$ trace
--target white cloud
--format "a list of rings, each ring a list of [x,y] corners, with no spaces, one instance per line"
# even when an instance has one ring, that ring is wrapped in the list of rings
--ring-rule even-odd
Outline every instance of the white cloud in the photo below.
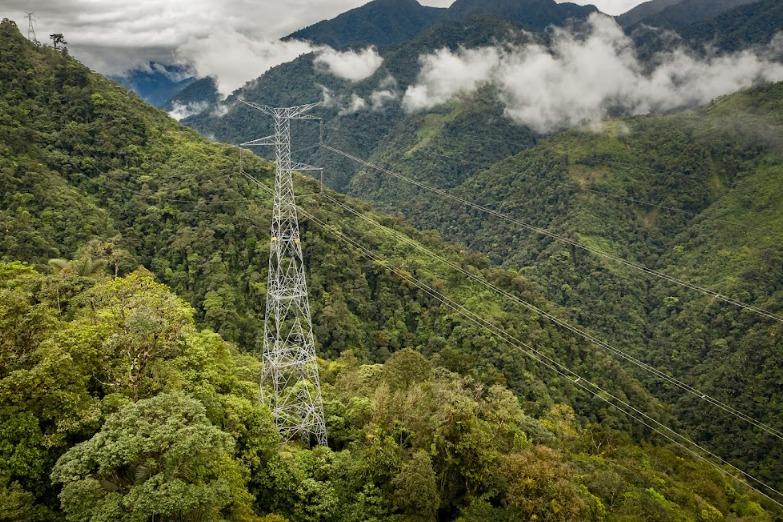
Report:
[[[308,43],[294,40],[290,41],[270,41],[254,39],[235,31],[219,31],[201,38],[192,38],[183,43],[177,50],[177,56],[181,61],[192,64],[199,76],[212,76],[216,78],[219,91],[225,96],[242,86],[246,82],[259,76],[270,68],[292,60],[301,55],[314,50]]]
[[[301,43],[279,43],[278,39],[308,25],[364,4],[364,0],[202,0],[67,0],[2,0],[2,16],[14,19],[25,32],[24,11],[35,10],[37,38],[45,40],[50,33],[63,33],[68,41],[71,53],[87,65],[104,74],[118,75],[153,61],[169,64],[179,59],[192,63],[200,75],[216,75],[221,92],[225,94],[247,81],[260,76],[266,69],[310,50]]]
[[[456,53],[444,48],[430,55],[419,57],[422,67],[418,82],[407,89],[403,99],[403,107],[410,112],[429,108],[443,103],[455,96],[473,91],[483,84],[492,80],[493,70],[497,68],[500,58],[500,51],[492,46],[474,49],[463,49]]]
[[[416,84],[408,88],[403,99],[403,107],[409,111],[423,110],[442,103],[455,96],[476,90],[480,85],[490,82],[497,86],[509,117],[540,132],[548,132],[561,128],[603,119],[614,108],[630,114],[642,114],[706,103],[718,96],[747,87],[760,80],[783,81],[783,65],[768,60],[757,53],[749,51],[714,58],[698,59],[680,50],[657,56],[658,66],[647,72],[635,56],[632,43],[612,19],[594,14],[590,19],[591,30],[586,37],[580,38],[564,30],[554,32],[551,50],[535,45],[509,49],[493,47],[456,51],[442,50],[422,58],[422,69]]]
[[[325,108],[333,108],[339,106],[339,97],[334,94],[327,86],[320,85],[322,92],[322,103]]]
[[[360,51],[349,50],[344,52],[326,47],[320,50],[314,62],[315,66],[328,72],[337,77],[353,82],[361,81],[373,75],[383,63],[383,59],[374,47],[369,47]]]
[[[386,104],[397,99],[398,95],[396,92],[386,89],[382,90],[376,90],[371,93],[370,98],[371,107],[373,111],[379,111],[383,109]]]
[[[367,104],[366,100],[357,94],[353,93],[351,96],[351,102],[338,113],[342,116],[345,115],[350,114],[364,110],[367,108]]]
[[[197,102],[188,104],[174,103],[172,110],[168,112],[169,116],[178,121],[200,113],[209,108],[210,104],[207,102]]]

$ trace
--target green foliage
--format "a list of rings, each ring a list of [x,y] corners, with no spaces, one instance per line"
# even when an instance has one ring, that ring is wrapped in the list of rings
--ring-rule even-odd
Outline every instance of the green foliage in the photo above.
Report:
[[[201,403],[181,393],[164,393],[126,406],[108,416],[101,430],[89,440],[73,447],[61,457],[52,472],[52,481],[64,484],[59,497],[68,520],[148,520],[152,517],[182,520],[222,520],[225,514],[230,519],[237,519],[250,512],[250,496],[245,489],[241,466],[232,457],[234,442],[230,436],[211,424]]]
[[[730,10],[716,8],[722,13],[708,19],[697,15],[702,21],[696,21],[688,25],[680,23],[675,26],[680,34],[695,47],[705,44],[712,45],[719,49],[735,52],[753,45],[766,45],[771,42],[780,29],[783,18],[783,9],[780,4],[774,0],[761,0],[756,2],[744,1],[740,5]],[[737,1],[726,3],[727,6],[738,5]]]
[[[288,37],[300,40],[304,40],[337,48],[367,46],[371,45],[383,47],[403,43],[430,27],[444,16],[445,10],[421,5],[417,2],[410,0],[385,1],[384,0],[369,3],[359,8],[347,12],[333,19],[317,23],[293,33]]]
[[[429,138],[420,156],[433,152],[434,160],[406,160],[404,143],[415,135],[408,131],[376,154],[378,161],[408,176],[452,192],[456,196],[500,211],[522,221],[554,232],[588,246],[714,290],[780,315],[783,293],[783,214],[781,126],[783,122],[783,84],[764,85],[717,100],[703,109],[664,116],[652,116],[606,122],[598,128],[579,128],[547,138],[532,148],[454,181],[431,169],[441,154],[459,156],[461,144],[449,149],[449,139],[437,147]],[[382,175],[369,171],[355,176],[350,190],[391,210],[401,210],[418,227],[435,227],[445,237],[486,253],[494,263],[519,270],[531,287],[538,289],[563,308],[554,314],[594,331],[597,336],[760,420],[783,430],[775,410],[781,402],[779,395],[781,325],[694,292],[549,239]],[[689,434],[741,467],[778,484],[783,476],[782,458],[772,437],[760,434],[698,400],[641,373],[633,375],[672,408]],[[735,444],[739,432],[747,444]]]
[[[321,366],[331,448],[306,449],[295,445],[281,445],[269,410],[258,402],[259,363],[209,331],[196,331],[191,309],[142,269],[123,277],[86,279],[81,290],[59,296],[62,315],[49,288],[60,274],[43,275],[20,263],[0,264],[1,291],[13,289],[25,296],[27,305],[5,312],[8,324],[25,317],[30,328],[29,306],[38,306],[40,320],[50,317],[54,325],[41,328],[30,356],[0,378],[0,489],[8,499],[1,513],[8,519],[53,519],[60,511],[71,520],[204,519],[269,520],[316,521],[475,519],[481,513],[499,520],[525,519],[558,520],[667,516],[691,519],[716,515],[769,519],[758,499],[736,490],[723,475],[665,448],[634,446],[629,438],[602,426],[581,426],[569,405],[557,404],[538,419],[523,410],[518,397],[501,385],[486,386],[444,368],[406,348],[392,355],[386,365],[365,365],[350,352]],[[143,372],[126,358],[146,352]]]
[[[364,261],[359,251],[336,243],[334,236],[303,219],[302,232],[320,354],[340,358],[323,364],[323,388],[331,447],[311,449],[279,444],[270,411],[258,401],[259,361],[252,355],[262,327],[270,196],[237,176],[237,150],[201,139],[61,53],[27,44],[10,21],[0,23],[0,74],[0,227],[0,375],[0,489],[3,517],[14,519],[174,519],[359,520],[506,519],[618,519],[724,517],[769,519],[768,505],[716,472],[667,448],[636,445],[613,429],[629,427],[618,414],[577,394],[571,383],[555,377],[413,285],[402,283],[385,265],[410,273],[503,329],[588,375],[659,417],[666,414],[633,377],[604,355],[562,333],[528,310],[505,301],[417,249],[426,245],[456,264],[548,310],[581,312],[593,325],[619,316],[629,321],[612,327],[636,340],[667,297],[661,340],[669,342],[678,321],[714,310],[684,307],[685,297],[675,290],[652,287],[641,296],[616,283],[601,289],[623,296],[616,300],[577,297],[592,284],[582,275],[596,272],[596,286],[620,271],[514,235],[515,261],[525,272],[492,268],[488,260],[362,206],[361,212],[384,225],[379,229],[310,195],[299,200],[317,217],[345,231],[383,256],[383,262]],[[676,180],[684,201],[700,212],[749,175],[775,190],[774,124],[759,128],[752,107],[778,106],[776,90],[759,102],[757,95],[728,100],[703,116],[715,127],[701,135],[674,116],[639,128],[638,146],[620,132],[587,140],[579,133],[568,133],[484,172],[482,166],[464,176],[457,167],[441,181],[460,191],[481,180],[483,198],[512,199],[524,181],[546,194],[528,209],[542,224],[567,207],[550,176],[576,193],[577,180],[604,180],[612,189],[633,185],[641,161],[645,188],[659,187],[672,169],[686,167],[693,176]],[[633,242],[665,263],[670,233],[683,248],[671,255],[690,256],[682,275],[699,270],[698,244],[713,235],[688,236],[681,218],[645,216],[654,232]],[[409,133],[411,158],[434,147],[449,155],[448,143],[466,127],[471,100],[427,121],[419,133]],[[578,231],[583,238],[625,255],[620,239],[626,238],[614,213],[593,215],[584,207],[560,223],[565,230],[573,222],[593,226]],[[759,257],[745,250],[710,275],[752,292],[734,272],[740,266],[758,270],[776,264],[775,239],[762,234],[748,238],[771,249]],[[456,213],[450,226],[433,220],[454,238],[456,223],[492,256],[510,233]],[[749,115],[733,122],[760,131],[727,145],[724,111],[735,103]],[[701,153],[672,162],[661,151],[677,155],[692,137],[716,147],[715,162],[704,168]],[[716,316],[717,350],[744,331],[746,317]],[[486,165],[516,150],[490,134]],[[249,157],[243,168],[266,184],[270,166]],[[607,175],[607,157],[626,163],[618,178]],[[765,329],[750,331],[747,345],[765,347]],[[754,209],[739,191],[727,209]],[[775,197],[757,201],[776,220]],[[297,187],[313,193],[315,184],[297,177]],[[542,263],[533,271],[528,261],[547,250]],[[512,170],[521,164],[533,174],[517,177]],[[595,223],[613,223],[608,238]],[[704,178],[715,193],[696,190]],[[551,291],[558,305],[544,301]]]
[[[20,165],[39,165],[49,174],[40,178],[21,168],[4,194],[24,211],[8,214],[13,238],[23,222],[35,230],[41,245],[26,240],[0,249],[0,256],[48,266],[58,277],[51,285],[59,314],[69,319],[74,312],[69,297],[93,280],[126,274],[141,264],[191,305],[195,319],[247,351],[256,351],[262,335],[271,197],[238,175],[238,150],[205,141],[61,54],[29,45],[7,21],[0,32],[4,43],[17,53],[0,57],[0,68],[7,71],[2,97],[8,110],[7,127],[27,131],[29,138],[8,142],[8,161]],[[380,362],[406,346],[431,354],[446,349],[451,353],[450,363],[486,383],[505,383],[538,407],[540,401],[571,400],[576,391],[569,386],[548,390],[542,378],[543,371],[413,285],[404,284],[382,264],[365,261],[360,250],[345,247],[330,233],[302,219],[302,235],[318,353],[333,357],[350,348],[363,360]],[[298,201],[321,220],[338,225],[403,270],[423,280],[526,341],[546,341],[546,349],[577,361],[579,365],[627,388],[629,377],[616,375],[616,366],[589,357],[584,345],[570,341],[521,306],[510,306],[478,285],[454,277],[452,270],[415,249],[417,243],[443,253],[453,262],[493,279],[502,278],[502,285],[545,307],[536,291],[515,273],[489,270],[485,260],[416,231],[387,216],[373,216],[387,227],[380,233],[359,218],[337,211],[314,196],[304,196]],[[158,332],[156,325],[165,313],[180,314],[181,302],[155,302],[132,318],[117,318],[124,302],[133,301],[132,288],[119,289],[116,282],[105,282],[91,299],[106,309],[101,292],[124,296],[113,305],[114,324],[103,323],[108,332],[93,330],[95,349],[108,343],[127,344],[124,366],[116,366],[117,375],[101,374],[94,385],[104,390],[121,390],[139,398],[153,393],[159,368],[148,366],[150,339],[161,334],[153,349],[177,356],[180,331]],[[432,132],[421,137],[424,147],[446,147],[485,106],[478,98],[468,109],[458,108],[432,121]],[[486,164],[517,149],[484,145],[501,142],[501,134],[529,139],[528,133],[492,123],[500,116],[500,105],[496,104],[476,138],[482,138],[475,150]],[[67,205],[87,214],[63,220],[52,214],[52,203],[37,193],[69,193],[85,205]],[[266,182],[271,178],[269,165],[245,153],[244,171]],[[91,208],[107,222],[103,227],[71,230],[94,220]],[[307,194],[316,191],[314,183],[297,177],[297,189]],[[25,104],[39,116],[32,120],[17,112]],[[455,157],[453,184],[465,178]],[[80,321],[91,322],[89,310],[80,311]],[[430,36],[427,45],[437,45],[441,36]],[[412,243],[401,242],[395,234],[407,236]],[[644,403],[648,398],[629,389]],[[609,414],[589,412],[595,419]],[[53,189],[49,178],[60,180]],[[122,323],[130,329],[117,332]]]

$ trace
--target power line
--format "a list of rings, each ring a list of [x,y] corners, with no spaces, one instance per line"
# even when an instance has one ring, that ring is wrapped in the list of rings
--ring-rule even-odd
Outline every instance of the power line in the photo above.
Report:
[[[378,262],[384,268],[419,288],[438,301],[459,313],[478,326],[488,330],[505,341],[511,346],[571,382],[574,386],[598,399],[640,423],[698,459],[712,466],[725,476],[736,479],[732,474],[705,456],[706,455],[779,496],[783,497],[781,493],[761,480],[735,466],[724,459],[663,424],[659,421],[589,380],[576,373],[532,346],[516,338],[502,329],[447,297],[435,289],[406,272],[390,265],[387,261],[345,234],[335,227],[324,222],[300,207],[300,213],[326,230],[330,230],[339,238],[363,252],[365,256]],[[746,486],[783,509],[783,504],[766,493],[744,481]],[[270,192],[268,188],[250,175],[244,175],[264,190]],[[700,454],[689,445],[697,448],[705,454]]]
[[[629,202],[638,205],[647,206],[655,208],[659,208],[667,211],[680,213],[694,217],[701,217],[703,213],[663,205],[634,198],[613,194],[609,192],[585,187],[582,187],[581,190],[608,197],[616,200]],[[752,228],[745,224],[718,218],[713,218],[714,221],[725,223],[744,228]]]
[[[783,434],[774,428],[715,398],[680,380],[644,362],[577,327],[566,322],[538,307],[501,288],[494,285],[485,279],[469,272],[458,265],[432,251],[415,241],[393,229],[387,228],[324,192],[299,194],[299,197],[322,195],[332,202],[367,222],[391,232],[403,241],[408,243],[423,251],[466,276],[492,290],[543,316],[559,326],[612,353],[661,379],[741,420],[746,422],[779,439],[783,440]],[[198,200],[186,200],[160,197],[155,195],[147,195],[163,201],[190,203],[196,203]],[[220,200],[219,203],[226,203],[247,202],[245,198],[238,200]]]
[[[531,310],[543,316],[559,326],[608,351],[665,381],[737,418],[742,420],[783,441],[783,433],[768,425],[757,420],[752,417],[676,378],[640,360],[579,328],[564,321],[533,304],[493,284],[482,277],[472,273],[407,236],[393,229],[386,227],[338,200],[325,192],[323,196],[336,205],[353,214],[366,222],[390,232],[402,241],[407,243],[424,252],[474,281]]]
[[[498,211],[470,201],[441,189],[436,188],[380,166],[375,165],[353,155],[330,146],[324,143],[323,148],[370,168],[397,178],[426,190],[433,192],[445,198],[450,199],[471,208],[494,216],[528,230],[604,258],[653,276],[714,298],[721,301],[770,319],[783,323],[783,318],[759,307],[747,304],[704,287],[675,277],[614,255],[583,244],[550,231],[522,221],[502,213]]]
[[[680,213],[694,217],[701,217],[704,213],[664,205],[635,198],[619,195],[606,191],[579,186],[578,190],[592,193],[620,201],[631,203],[637,205],[659,208],[667,211]],[[479,162],[458,156],[455,156],[432,150],[425,151],[420,154],[427,157],[436,156],[457,164],[475,168],[477,172],[486,171],[491,169],[507,160],[509,156],[498,159],[491,160],[491,162]],[[712,218],[712,221],[729,224],[735,226],[748,229],[754,228],[746,224],[734,221],[717,218]],[[416,161],[411,158],[403,156],[399,161]],[[344,137],[346,133],[335,133]]]

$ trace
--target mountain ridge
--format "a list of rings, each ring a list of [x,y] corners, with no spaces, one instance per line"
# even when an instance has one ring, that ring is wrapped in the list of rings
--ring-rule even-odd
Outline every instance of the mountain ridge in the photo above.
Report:
[[[755,3],[760,0],[682,0],[672,5],[668,5],[659,11],[641,19],[635,23],[678,31],[697,23],[706,22],[722,14],[733,10],[741,6]]]
[[[446,9],[423,6],[416,0],[374,0],[368,3],[339,15],[335,18],[318,22],[288,35],[284,39],[299,39],[340,49],[350,47],[373,45],[380,47],[386,47],[396,45],[414,37],[433,25],[444,15]]]

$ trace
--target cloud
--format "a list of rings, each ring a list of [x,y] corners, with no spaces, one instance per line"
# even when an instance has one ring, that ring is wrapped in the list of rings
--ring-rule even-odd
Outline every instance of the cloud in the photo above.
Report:
[[[511,48],[489,47],[451,51],[445,49],[421,58],[422,68],[416,83],[408,88],[403,99],[403,107],[410,112],[431,108],[461,94],[472,92],[483,84],[491,83],[497,87],[508,117],[543,133],[587,122],[599,121],[616,110],[629,114],[643,114],[703,104],[719,96],[750,86],[759,81],[783,81],[783,65],[771,61],[758,52],[748,51],[703,59],[697,58],[680,49],[656,57],[656,66],[649,72],[636,58],[632,42],[611,18],[594,14],[589,20],[590,30],[586,37],[579,37],[565,30],[555,30],[550,50],[538,45]]]
[[[498,66],[500,59],[500,51],[492,46],[474,49],[463,49],[456,53],[445,48],[438,51],[433,54],[420,57],[422,67],[417,84],[408,87],[403,98],[403,108],[410,112],[427,109],[446,102],[455,96],[476,90],[480,85],[492,81],[492,76]]]
[[[119,75],[131,69],[144,67],[151,61],[168,64],[186,61],[202,76],[213,75],[217,77],[220,90],[224,95],[246,82],[259,76],[268,69],[311,49],[300,42],[278,42],[280,38],[298,29],[364,4],[365,0],[200,0],[137,0],[130,2],[123,0],[3,0],[3,16],[13,19],[25,32],[24,11],[34,10],[38,38],[44,40],[51,33],[63,33],[68,41],[71,54],[98,72],[109,75]]]
[[[199,38],[192,38],[183,43],[176,52],[179,61],[191,64],[199,76],[212,76],[216,78],[218,89],[222,95],[226,96],[249,81],[259,76],[271,68],[294,59],[313,50],[310,44],[296,40],[280,41],[257,40],[235,31],[221,31]]]
[[[350,103],[339,112],[340,117],[341,116],[358,112],[367,109],[367,104],[366,100],[357,94],[353,93],[351,97]]]
[[[339,109],[338,115],[345,115],[367,110],[371,110],[374,112],[382,111],[386,106],[389,103],[399,100],[401,95],[397,87],[396,79],[393,76],[389,75],[380,81],[377,88],[373,91],[365,98],[353,92],[350,96],[337,94],[325,86],[321,85],[323,100],[323,106],[327,108],[335,108]]]
[[[171,111],[168,112],[169,116],[178,121],[200,113],[208,109],[211,105],[207,102],[196,102],[187,104],[174,103]]]
[[[363,80],[373,75],[383,63],[383,59],[374,47],[369,47],[363,50],[357,51],[352,50],[346,51],[338,51],[327,47],[321,49],[314,62],[315,66],[330,73],[339,78],[354,82]]]
[[[381,90],[377,90],[372,92],[370,96],[370,101],[372,111],[380,111],[384,108],[386,104],[395,100],[398,98],[398,94],[392,90],[385,89]]]

